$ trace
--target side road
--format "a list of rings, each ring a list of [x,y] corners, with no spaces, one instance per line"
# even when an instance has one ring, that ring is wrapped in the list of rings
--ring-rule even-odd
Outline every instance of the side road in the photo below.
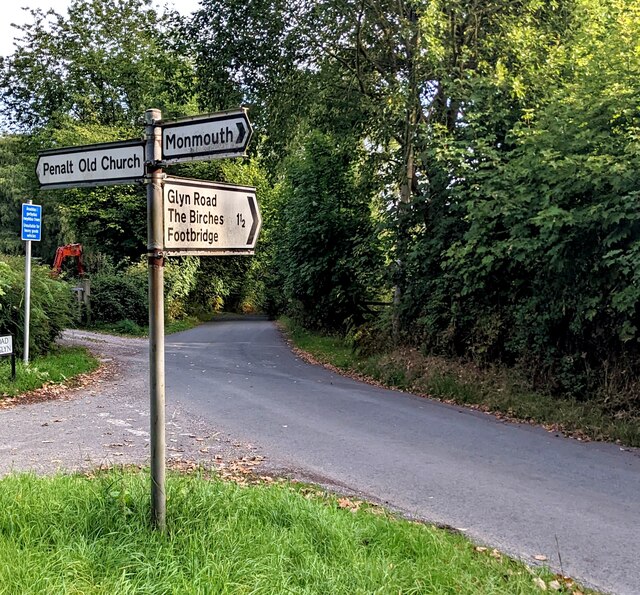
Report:
[[[37,473],[51,473],[59,469],[76,470],[122,464],[148,464],[149,448],[148,361],[147,340],[117,337],[75,330],[65,331],[61,340],[62,344],[83,345],[96,353],[109,368],[108,372],[92,386],[68,390],[55,400],[15,406],[0,410],[0,476],[14,471],[33,471]],[[168,400],[167,405],[167,456],[170,461],[207,463],[233,460],[257,454],[250,446],[234,442],[202,419],[188,413],[179,402]]]

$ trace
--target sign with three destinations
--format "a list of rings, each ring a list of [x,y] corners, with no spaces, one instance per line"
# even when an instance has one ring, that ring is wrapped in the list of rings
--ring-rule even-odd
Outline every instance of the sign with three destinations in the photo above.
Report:
[[[36,171],[41,188],[60,188],[122,184],[143,181],[145,169],[144,145],[142,141],[132,140],[118,142],[53,149],[39,153]]]
[[[256,188],[190,179],[169,177],[164,181],[163,188],[164,220],[164,247],[166,255],[216,255],[253,254],[262,221],[256,198]]]

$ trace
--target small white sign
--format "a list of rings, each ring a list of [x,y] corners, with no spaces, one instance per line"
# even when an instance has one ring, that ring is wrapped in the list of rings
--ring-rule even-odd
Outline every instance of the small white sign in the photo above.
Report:
[[[10,335],[8,336],[0,336],[0,355],[10,355],[13,353],[13,349],[12,336]]]
[[[88,186],[109,185],[142,181],[145,172],[144,147],[142,141],[125,141],[121,142],[73,147],[48,151],[40,153],[36,169],[37,176],[41,187],[48,188],[59,188]]]
[[[181,178],[169,178],[165,179],[163,187],[164,221],[164,248],[167,255],[253,254],[262,221],[256,198],[256,188]]]

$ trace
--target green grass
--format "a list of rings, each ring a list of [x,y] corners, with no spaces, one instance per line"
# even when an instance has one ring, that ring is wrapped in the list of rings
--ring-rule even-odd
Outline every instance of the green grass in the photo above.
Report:
[[[319,496],[317,490],[285,484],[245,486],[192,476],[170,474],[168,481],[168,532],[164,535],[149,529],[148,473],[111,470],[90,478],[79,476],[36,477],[32,475],[14,475],[0,480],[0,594],[81,593],[85,594],[306,593],[354,595],[359,593],[510,594],[540,593],[533,578],[553,579],[546,571],[531,571],[519,562],[477,551],[464,537],[436,528],[394,518],[378,509],[375,515],[365,505],[355,512],[339,506],[338,498]]]
[[[14,396],[39,388],[48,383],[58,384],[67,382],[76,375],[91,372],[99,366],[99,361],[83,348],[59,347],[47,355],[36,357],[26,366],[21,361],[16,361],[16,381],[11,381],[11,370],[9,357],[0,358],[0,398]]]
[[[279,321],[295,345],[325,363],[329,363],[346,372],[356,372],[384,385],[463,405],[473,406],[518,420],[538,424],[583,438],[612,441],[631,446],[640,447],[640,413],[623,415],[612,413],[597,401],[579,402],[573,399],[557,397],[529,390],[512,370],[494,368],[480,369],[476,366],[442,358],[424,356],[414,350],[397,350],[368,357],[360,357],[345,340],[339,337],[328,337],[302,328],[286,317]]]
[[[340,337],[320,334],[309,331],[300,326],[295,324],[288,318],[282,318],[278,320],[284,327],[288,335],[296,346],[300,349],[309,353],[322,362],[329,363],[343,370],[347,371],[353,369],[359,365],[359,359],[353,349]]]
[[[142,326],[130,320],[125,320],[114,323],[97,322],[90,326],[87,330],[131,337],[147,337],[149,331],[147,325]],[[197,326],[202,322],[196,317],[188,317],[180,320],[171,321],[165,322],[165,334],[170,334],[188,330]]]

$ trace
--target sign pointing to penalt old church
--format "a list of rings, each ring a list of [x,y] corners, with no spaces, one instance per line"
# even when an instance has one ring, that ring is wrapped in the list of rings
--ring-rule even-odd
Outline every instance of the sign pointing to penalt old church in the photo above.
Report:
[[[144,176],[144,142],[132,140],[128,141],[71,147],[50,150],[39,153],[36,172],[41,188],[62,188],[119,184],[141,182]]]
[[[145,139],[54,149],[39,153],[36,171],[41,188],[49,189],[133,183],[145,183],[147,195],[147,253],[149,268],[149,359],[151,509],[152,523],[160,530],[166,529],[166,499],[165,484],[166,462],[164,336],[164,263],[167,256],[192,255],[253,255],[262,222],[255,188],[166,176],[162,169],[167,165],[191,161],[244,156],[253,132],[245,107],[211,114],[164,121],[160,110],[150,109],[145,112]]]

